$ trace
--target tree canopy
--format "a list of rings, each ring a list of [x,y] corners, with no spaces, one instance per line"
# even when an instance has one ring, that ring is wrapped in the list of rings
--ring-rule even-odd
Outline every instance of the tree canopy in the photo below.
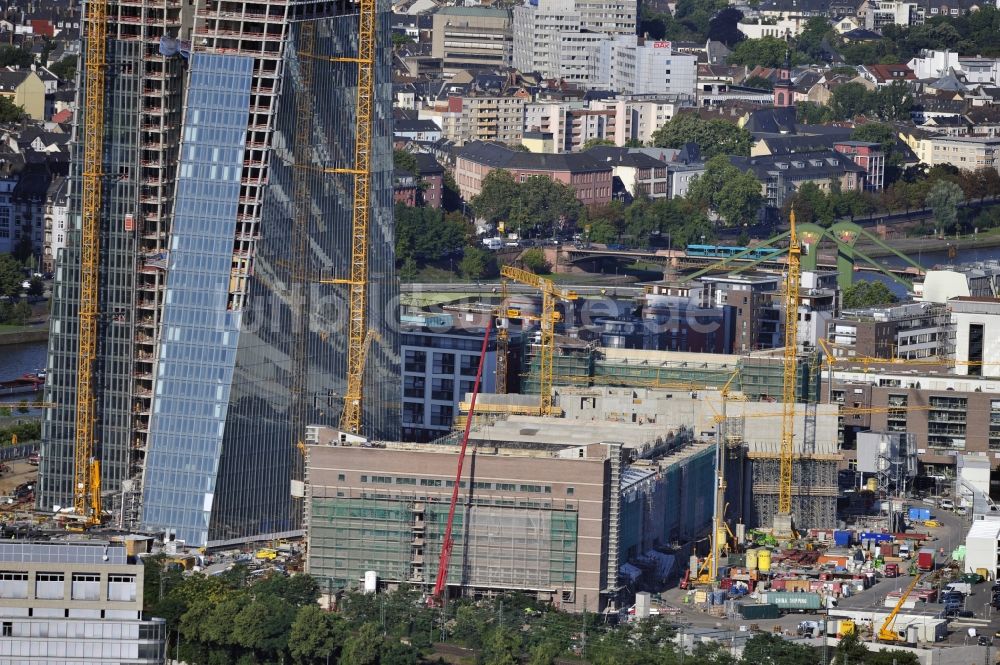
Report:
[[[895,303],[899,299],[882,281],[858,281],[843,291],[843,308],[848,309],[858,309]]]
[[[748,39],[737,44],[733,49],[728,59],[729,64],[743,65],[750,67],[758,66],[775,68],[783,65],[789,46],[785,40],[770,36],[766,36],[758,39]]]
[[[720,13],[728,8],[727,0],[678,0],[672,13],[653,10],[643,4],[640,19],[640,33],[648,34],[650,38],[659,40],[692,41],[705,42],[712,33],[712,39],[733,34],[724,31],[720,33],[720,27],[717,23],[713,32],[712,20]],[[722,20],[724,26],[729,19],[724,16]]]
[[[530,176],[523,182],[516,182],[509,171],[497,169],[490,172],[484,179],[481,192],[470,201],[477,216],[493,224],[504,222],[506,231],[519,233],[523,237],[548,237],[565,223],[575,222],[581,216],[582,206],[571,187],[544,176]]]
[[[466,242],[470,230],[467,221],[458,213],[444,213],[440,210],[427,207],[410,207],[398,202],[395,209],[396,236],[395,241],[396,260],[402,265],[411,260],[419,268],[452,255],[457,255]]]
[[[705,173],[694,179],[689,188],[687,199],[704,209],[714,209],[729,227],[737,227],[753,223],[756,219],[763,200],[762,186],[752,172],[742,171],[732,164],[725,156],[720,155],[708,160]]]
[[[719,155],[728,155],[749,156],[753,138],[746,129],[720,119],[704,120],[694,114],[676,114],[652,134],[652,144],[656,147],[679,148],[688,143],[694,143],[698,145],[704,160]]]
[[[854,42],[846,40],[836,32],[825,18],[815,17],[808,21],[801,33],[792,41],[797,61],[817,64],[830,59],[833,52],[839,53],[848,65],[880,63],[887,64],[905,62],[918,55],[921,50],[948,50],[961,53],[972,52],[991,57],[1000,56],[1000,10],[990,4],[959,16],[938,16],[929,18],[924,24],[911,26],[887,25],[882,30],[882,38],[876,41]],[[751,61],[751,65],[764,63]]]
[[[52,65],[49,69],[54,75],[65,81],[71,81],[75,79],[77,67],[77,56],[67,56]]]
[[[21,285],[24,279],[21,269],[21,264],[10,254],[0,254],[0,296],[7,296],[13,298],[17,298],[20,294],[22,289]]]
[[[10,99],[5,97],[0,97],[0,122],[17,122],[26,116],[23,106],[17,105]]]
[[[925,199],[927,207],[931,208],[934,221],[941,229],[950,230],[954,227],[958,216],[958,205],[964,200],[964,193],[961,187],[954,182],[947,180],[937,181],[929,190]]]
[[[30,52],[26,49],[10,45],[2,45],[0,48],[0,67],[8,67],[25,68],[29,67],[34,63],[34,59]]]

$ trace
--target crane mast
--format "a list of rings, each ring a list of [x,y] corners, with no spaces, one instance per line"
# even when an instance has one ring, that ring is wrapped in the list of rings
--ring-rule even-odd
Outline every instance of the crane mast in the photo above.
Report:
[[[92,524],[100,521],[100,475],[94,459],[95,451],[96,402],[93,376],[97,345],[100,237],[100,219],[102,203],[103,153],[105,122],[105,89],[107,30],[107,0],[90,0],[86,3],[84,71],[85,102],[84,106],[80,264],[79,343],[77,378],[73,497],[75,514],[87,517],[87,522]]]
[[[791,522],[794,445],[794,429],[796,394],[797,354],[797,339],[801,249],[796,234],[795,213],[792,209],[790,216],[790,230],[784,302],[785,316],[785,326],[783,368],[783,402],[780,456],[779,502],[774,531],[789,535],[794,531]]]
[[[506,314],[508,307],[507,287],[506,280],[501,280],[501,300],[496,314],[497,324],[497,338],[495,372],[495,393],[500,394],[507,394],[507,386],[509,341],[509,326]]]
[[[542,295],[542,309],[539,321],[541,334],[539,356],[540,409],[539,414],[545,416],[552,415],[556,410],[553,404],[552,391],[554,376],[555,324],[560,317],[554,305],[557,298],[566,301],[574,300],[578,297],[575,292],[564,289],[557,289],[552,281],[525,270],[510,266],[501,266],[501,277],[539,289]]]
[[[327,169],[326,172],[353,174],[354,180],[350,266],[350,274],[347,280],[349,308],[347,368],[347,382],[343,409],[340,421],[340,430],[356,434],[360,432],[366,355],[368,276],[372,130],[374,87],[376,0],[359,0],[358,57],[332,58],[336,61],[357,63],[357,81],[355,127],[355,157],[352,169]]]

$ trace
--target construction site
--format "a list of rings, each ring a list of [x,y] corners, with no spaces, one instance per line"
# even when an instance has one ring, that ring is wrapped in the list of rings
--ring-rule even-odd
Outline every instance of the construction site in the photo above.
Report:
[[[515,587],[574,610],[616,611],[641,589],[657,590],[678,581],[714,584],[721,580],[727,553],[745,547],[757,532],[791,543],[811,531],[837,527],[839,406],[817,404],[819,364],[815,358],[799,357],[796,337],[799,273],[793,224],[786,294],[785,349],[747,356],[600,349],[588,344],[563,344],[556,334],[562,307],[578,299],[577,293],[513,266],[501,269],[504,279],[538,289],[536,306],[513,305],[504,292],[494,305],[470,308],[485,316],[483,349],[490,343],[492,325],[497,325],[495,362],[496,392],[480,394],[481,361],[474,389],[459,406],[455,433],[428,444],[401,444],[352,437],[334,430],[311,428],[307,443],[306,516],[310,571],[345,588],[374,575],[388,585],[436,581],[433,596],[494,593]],[[522,580],[496,570],[494,557],[480,558],[468,540],[475,532],[516,533],[526,519],[546,532],[549,512],[574,513],[583,521],[590,507],[601,511],[586,518],[591,540],[581,540],[572,592],[552,581],[549,557],[531,557],[517,564]],[[381,501],[398,521],[393,545],[366,543],[363,521],[380,512]],[[520,323],[524,347],[520,372],[508,367],[511,322]],[[338,516],[357,515],[360,530],[349,538],[337,537]],[[504,390],[512,374],[520,381],[520,393],[507,394]],[[396,551],[392,565],[373,556],[371,551]],[[419,505],[421,532],[410,530]],[[495,494],[501,486],[515,495]]]

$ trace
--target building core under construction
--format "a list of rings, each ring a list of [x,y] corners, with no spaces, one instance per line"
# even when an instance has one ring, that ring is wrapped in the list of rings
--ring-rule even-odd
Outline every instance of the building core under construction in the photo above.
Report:
[[[722,393],[718,390],[684,391],[613,387],[569,388],[558,387],[557,400],[568,419],[583,421],[599,420],[626,423],[648,423],[671,429],[689,428],[700,438],[714,441],[724,412],[726,421],[726,480],[731,507],[726,517],[743,523],[749,528],[769,528],[777,511],[779,488],[779,453],[782,404],[776,402],[748,401],[740,394],[728,400],[724,410]],[[832,528],[836,527],[837,469],[843,458],[837,447],[838,406],[795,404],[795,416],[792,510],[796,524],[803,528]]]
[[[99,211],[87,211],[86,194],[93,189],[93,168],[74,150],[70,204],[73,230],[56,265],[48,361],[47,401],[56,403],[44,420],[37,507],[46,510],[74,505],[79,467],[79,426],[92,428],[93,456],[100,464],[100,490],[120,527],[165,530],[191,545],[224,544],[255,536],[295,533],[301,529],[301,501],[290,497],[290,482],[302,479],[302,457],[297,445],[307,422],[337,422],[347,394],[348,356],[357,351],[353,298],[367,299],[364,380],[360,428],[370,436],[396,438],[399,426],[398,343],[394,334],[396,285],[392,244],[389,49],[387,3],[276,0],[118,1],[94,0],[85,4],[84,26],[95,11],[106,11],[106,53],[87,48],[92,28],[84,28],[84,53],[103,55],[103,61],[81,63],[87,75],[100,68],[103,99],[88,99],[81,85],[74,141],[86,144],[88,119],[102,126]],[[77,423],[82,295],[96,290],[96,332],[89,388],[95,397],[93,423]],[[358,201],[365,212],[363,264],[356,262]],[[80,226],[88,214],[99,220],[91,241]],[[369,6],[375,22],[358,20]]]

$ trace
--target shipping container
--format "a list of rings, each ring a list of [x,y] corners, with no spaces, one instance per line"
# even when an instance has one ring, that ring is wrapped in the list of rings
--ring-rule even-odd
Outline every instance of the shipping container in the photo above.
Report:
[[[768,603],[760,604],[740,604],[739,609],[740,615],[745,619],[749,620],[772,619],[777,619],[780,615],[780,611],[777,605]]]
[[[874,544],[891,541],[893,540],[893,535],[889,533],[873,532],[862,532],[859,539],[871,541]]]
[[[777,605],[782,612],[814,612],[822,608],[821,597],[816,593],[769,592],[763,595],[766,603]]]
[[[839,530],[834,532],[834,542],[837,547],[847,547],[851,545],[853,533],[850,531],[843,531]]]
[[[800,579],[787,579],[785,582],[785,591],[790,592],[804,592],[810,590],[810,580]]]

